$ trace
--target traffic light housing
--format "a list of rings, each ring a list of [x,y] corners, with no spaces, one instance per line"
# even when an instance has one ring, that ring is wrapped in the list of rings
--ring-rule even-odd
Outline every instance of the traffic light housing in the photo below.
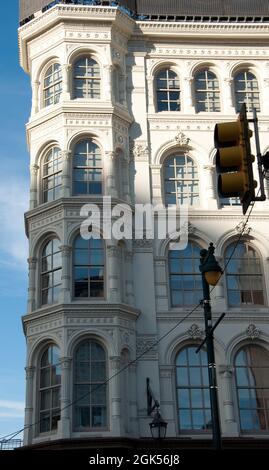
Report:
[[[255,190],[257,183],[254,179],[252,165],[255,159],[251,154],[251,150],[250,139],[253,133],[249,128],[246,113],[246,105],[243,104],[237,120],[232,122],[216,124],[214,134],[215,148],[217,148],[216,159],[216,169],[218,176],[218,192],[221,197],[239,197],[242,204],[243,214],[245,214],[251,202],[255,200]]]

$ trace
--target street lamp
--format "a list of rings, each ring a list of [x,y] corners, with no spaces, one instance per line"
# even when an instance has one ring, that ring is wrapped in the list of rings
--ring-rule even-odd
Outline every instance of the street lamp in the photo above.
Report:
[[[167,423],[163,419],[159,411],[158,407],[152,422],[149,424],[151,433],[153,439],[158,440],[164,439],[166,437]]]
[[[159,410],[160,406],[158,401],[155,398],[150,386],[150,380],[148,377],[146,381],[147,387],[147,413],[150,417],[152,413],[155,409],[156,410],[155,414],[151,423],[149,424],[151,433],[153,439],[158,440],[164,439],[166,437],[167,423],[162,417]]]
[[[204,249],[200,251],[201,261],[199,268],[202,275],[203,297],[203,301],[205,325],[205,341],[207,349],[208,370],[209,378],[210,395],[212,424],[213,442],[215,449],[221,449],[221,434],[219,413],[217,389],[216,369],[214,349],[214,338],[213,334],[214,330],[224,316],[224,313],[213,328],[212,323],[212,318],[210,300],[210,294],[209,285],[215,286],[218,282],[222,274],[222,270],[215,258],[214,254],[215,248],[211,242],[207,251]],[[197,352],[201,349],[202,344],[198,349]]]

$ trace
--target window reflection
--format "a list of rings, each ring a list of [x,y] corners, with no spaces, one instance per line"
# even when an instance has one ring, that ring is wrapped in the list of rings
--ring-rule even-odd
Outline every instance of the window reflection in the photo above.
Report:
[[[179,427],[181,431],[205,431],[211,429],[211,420],[210,403],[208,379],[207,360],[206,353],[203,349],[197,354],[195,353],[197,346],[188,346],[180,351],[176,358],[176,376],[177,398],[178,413]]]
[[[59,355],[59,348],[53,345],[49,345],[46,349],[41,358],[40,365],[39,399],[40,403],[39,405],[40,409],[40,426],[39,424],[40,433],[49,432],[57,429],[57,424],[60,418],[60,403],[61,381],[61,369]]]
[[[244,242],[239,243],[235,242],[235,243],[230,244],[225,253],[225,264],[232,255],[232,258],[227,267],[226,272],[228,299],[229,304],[232,306],[247,304],[264,305],[263,280],[260,258],[254,249],[248,243]]]
[[[245,103],[247,107],[247,111],[250,112],[255,108],[258,113],[260,110],[260,104],[259,95],[258,82],[254,74],[248,71],[241,71],[235,76],[234,81],[235,88],[236,108],[236,112],[240,112],[242,104]]]
[[[196,205],[199,201],[199,184],[197,167],[194,161],[189,156],[185,155],[175,155],[166,159],[164,166],[164,178],[165,200],[165,204],[183,204]]]
[[[166,111],[180,111],[180,91],[179,80],[177,74],[173,71],[169,69],[166,69],[159,72],[156,78],[157,107],[157,112]]]
[[[196,73],[195,78],[195,98],[196,112],[216,112],[220,111],[220,96],[219,83],[217,78],[215,74],[211,71],[207,70],[203,70]]]
[[[106,372],[106,357],[105,352],[102,346],[96,342],[91,340],[84,340],[79,346],[75,355],[75,369],[74,374],[75,380],[74,384],[75,406],[75,429],[85,431],[92,428],[105,427],[107,424],[107,397]]]
[[[51,304],[59,302],[61,285],[62,271],[62,262],[60,246],[60,241],[56,238],[50,240],[44,247],[42,252],[41,269],[41,305]]]
[[[261,347],[256,345],[249,345],[240,350],[235,359],[235,372],[241,429],[243,431],[269,431],[269,353]]]
[[[91,238],[88,240],[83,240],[80,235],[76,239],[74,245],[74,294],[76,298],[104,297],[104,252],[103,241],[100,239],[95,239]]]
[[[201,274],[199,270],[200,258],[200,247],[189,241],[187,248],[184,250],[170,250],[168,256],[171,302],[173,307],[188,305],[196,305],[202,298],[202,287]],[[196,360],[193,357],[192,360]]]

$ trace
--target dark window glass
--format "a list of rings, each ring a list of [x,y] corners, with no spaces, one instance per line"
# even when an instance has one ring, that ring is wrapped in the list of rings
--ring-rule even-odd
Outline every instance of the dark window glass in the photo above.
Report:
[[[55,104],[59,102],[62,89],[62,72],[60,64],[54,62],[47,70],[44,77],[43,92],[43,98],[44,106],[46,107],[50,105]]]
[[[180,111],[180,93],[179,80],[177,74],[173,71],[169,69],[166,69],[159,72],[156,78],[156,84],[157,106],[157,112],[166,111]]]
[[[107,426],[107,386],[106,357],[104,349],[99,343],[91,340],[84,340],[79,346],[75,355],[74,372],[75,420],[75,429],[83,431],[91,430],[93,428],[102,428]]]
[[[170,250],[168,257],[171,301],[172,307],[177,307],[197,304],[203,297],[202,293],[201,274],[199,270],[200,258],[200,252],[201,248],[190,241],[187,247],[185,250]]]
[[[174,155],[165,160],[164,166],[164,178],[165,200],[166,204],[182,204],[186,203],[192,206],[198,204],[199,200],[199,184],[197,167],[193,160],[188,155]]]
[[[83,240],[79,235],[76,239],[74,245],[74,294],[76,298],[81,298],[104,297],[104,249],[102,240],[96,239]]]
[[[61,380],[61,369],[59,355],[59,349],[53,345],[49,345],[44,352],[41,358],[40,364],[39,395],[39,400],[40,420],[39,427],[40,433],[49,432],[57,429],[57,424],[60,418]]]
[[[101,81],[100,70],[99,66],[95,60],[90,57],[83,57],[76,61],[74,65],[74,98],[95,99],[100,99],[100,85]]]
[[[260,110],[260,104],[258,84],[257,80],[254,74],[248,71],[242,71],[235,76],[234,80],[234,84],[236,103],[236,112],[240,112],[242,104],[245,103],[247,108],[247,111],[250,112],[255,108],[258,113]]]
[[[87,194],[102,194],[102,159],[100,149],[92,140],[85,140],[78,143],[75,148],[73,159],[73,191],[74,195]]]
[[[55,303],[59,302],[59,297],[61,285],[62,269],[62,261],[60,247],[60,243],[58,239],[51,239],[45,246],[42,251],[41,268],[41,304],[43,305]]]
[[[220,96],[219,83],[217,78],[214,73],[208,70],[203,70],[196,73],[195,78],[195,98],[196,112],[202,112],[200,111],[209,112],[216,112],[220,111]]]
[[[176,357],[176,384],[177,396],[178,418],[179,429],[183,432],[194,431],[206,431],[211,430],[211,417],[209,391],[207,363],[206,351],[202,350],[196,355],[197,346],[190,346],[181,350]]]
[[[55,200],[61,196],[62,177],[62,159],[60,149],[57,147],[53,147],[47,154],[44,160],[43,167],[43,179],[42,183],[43,191],[43,202],[49,202]]]

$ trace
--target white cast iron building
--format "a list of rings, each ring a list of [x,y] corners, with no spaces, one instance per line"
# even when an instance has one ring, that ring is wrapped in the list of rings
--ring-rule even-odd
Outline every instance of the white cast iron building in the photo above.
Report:
[[[32,83],[32,112],[26,127],[31,171],[30,205],[25,217],[29,248],[29,293],[28,310],[22,321],[27,342],[25,445],[40,444],[65,439],[65,446],[87,437],[88,442],[129,442],[150,436],[146,383],[148,377],[155,397],[160,403],[162,416],[167,422],[167,442],[180,438],[192,445],[202,440],[211,445],[210,410],[205,351],[193,353],[204,335],[203,309],[199,307],[177,327],[172,329],[202,298],[199,264],[200,249],[214,243],[218,260],[223,267],[238,240],[245,219],[236,199],[222,200],[216,195],[213,134],[215,123],[233,121],[243,101],[250,110],[257,108],[262,154],[268,149],[269,110],[269,10],[267,1],[221,1],[211,2],[177,1],[158,2],[146,1],[136,2],[84,1],[58,2],[21,0],[21,25],[19,29],[20,62]],[[216,331],[215,341],[222,433],[227,442],[265,442],[269,432],[269,202],[257,203],[224,276],[212,293],[212,307],[215,319],[224,311],[227,315]],[[83,240],[80,235],[82,204],[93,202],[102,207],[102,195],[112,196],[112,204],[125,203],[133,209],[135,203],[174,204],[189,203],[188,246],[184,251],[171,251],[169,239],[163,240]],[[140,357],[120,374],[114,374],[135,358]],[[171,333],[155,344],[171,328]]]

